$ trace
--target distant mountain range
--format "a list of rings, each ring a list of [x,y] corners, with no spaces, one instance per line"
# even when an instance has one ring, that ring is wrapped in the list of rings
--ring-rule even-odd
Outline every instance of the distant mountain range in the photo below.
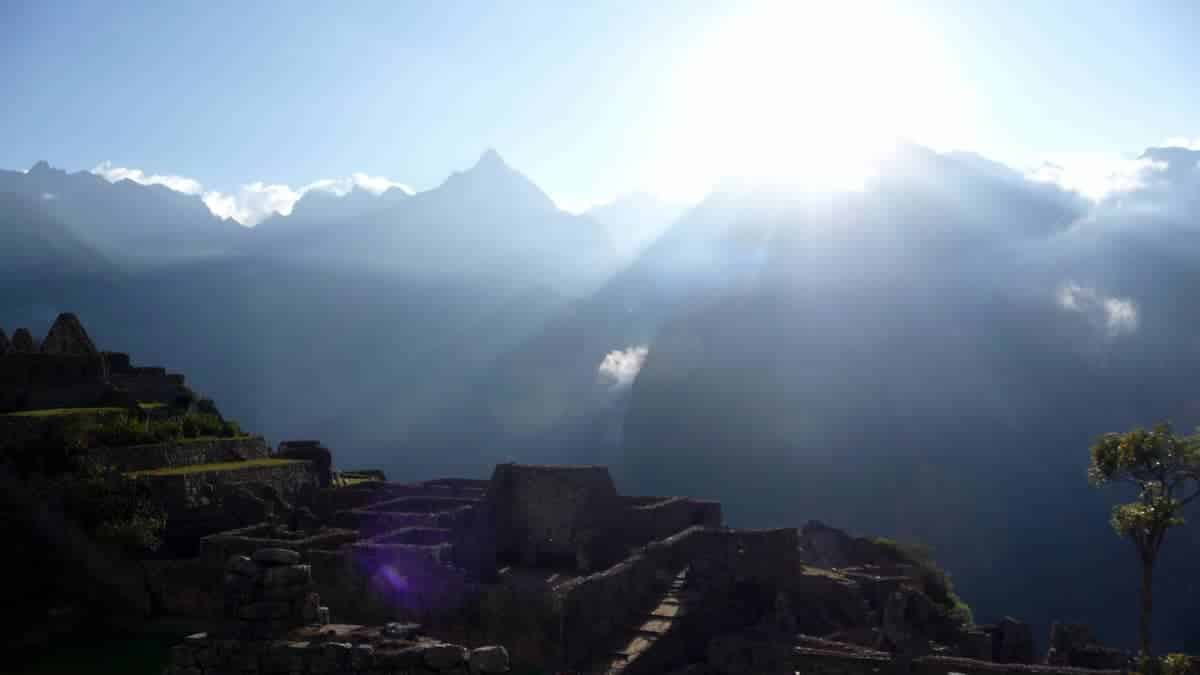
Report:
[[[41,161],[25,172],[0,170],[0,191],[15,194],[40,203],[44,213],[64,226],[82,242],[106,255],[115,262],[143,265],[155,265],[227,254],[242,244],[247,230],[235,222],[215,217],[197,196],[180,193],[160,185],[143,185],[127,179],[112,183],[97,175],[82,171],[68,174]]]

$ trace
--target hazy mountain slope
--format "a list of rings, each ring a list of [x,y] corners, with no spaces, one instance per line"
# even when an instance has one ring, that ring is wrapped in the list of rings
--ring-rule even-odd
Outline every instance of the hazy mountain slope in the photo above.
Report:
[[[176,192],[160,185],[142,185],[126,179],[113,184],[99,176],[86,172],[67,173],[40,161],[27,172],[0,171],[0,191],[16,193],[41,202],[47,213],[71,229],[80,239],[115,260],[146,264],[157,264],[222,255],[237,247],[246,233],[243,227],[232,221],[223,221],[213,215],[198,196]]]
[[[8,283],[49,283],[82,279],[107,279],[117,274],[117,268],[93,248],[83,243],[71,231],[49,215],[43,207],[44,200],[36,200],[12,193],[0,192],[0,279]]]
[[[624,260],[632,259],[672,225],[686,209],[683,205],[671,203],[643,191],[622,196],[610,202],[592,207],[584,213],[605,226],[610,241],[617,255]]]
[[[370,216],[373,212],[385,209],[410,197],[409,193],[400,188],[394,187],[378,194],[353,186],[347,193],[341,194],[328,189],[314,189],[306,191],[296,202],[288,215],[275,213],[254,227],[255,237],[285,236],[306,230],[364,219]]]
[[[597,286],[614,271],[617,262],[600,226],[592,219],[563,212],[530,180],[504,163],[497,153],[488,150],[472,168],[454,174],[435,189],[413,195],[391,206],[330,228],[317,228],[272,246],[272,254],[279,257],[354,264],[385,272],[402,272],[410,277],[432,280],[456,277],[469,283],[499,285],[517,293],[533,284],[547,286],[559,293],[578,294]]]

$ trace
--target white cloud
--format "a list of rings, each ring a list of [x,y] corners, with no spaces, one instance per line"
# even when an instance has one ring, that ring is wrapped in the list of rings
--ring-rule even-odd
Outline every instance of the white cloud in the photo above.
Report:
[[[1180,137],[1172,137],[1162,143],[1162,147],[1177,147],[1192,150],[1200,150],[1200,137],[1196,138]]]
[[[41,196],[42,200],[47,201],[55,200],[58,197],[53,193],[47,192],[43,192]]]
[[[406,185],[382,176],[373,176],[357,171],[347,178],[323,179],[307,184],[298,191],[302,194],[312,190],[326,191],[341,197],[355,189],[359,189],[377,195],[381,194],[392,188],[397,188],[409,195],[413,194],[413,190]]]
[[[1039,166],[1026,174],[1029,179],[1037,182],[1054,183],[1065,189],[1076,192],[1094,201],[1099,202],[1110,196],[1135,190],[1146,186],[1152,175],[1165,169],[1167,164],[1146,159],[1127,159],[1087,154],[1072,154],[1057,156],[1044,162]]]
[[[1133,333],[1138,328],[1139,314],[1136,304],[1130,299],[1105,296],[1093,288],[1082,286],[1073,282],[1069,282],[1060,287],[1057,296],[1058,305],[1066,310],[1086,315],[1093,322],[1103,326],[1108,335],[1114,337],[1119,335]]]
[[[286,215],[290,214],[295,202],[303,195],[284,184],[265,184],[260,181],[244,185],[234,195],[213,191],[203,193],[203,201],[214,214],[222,218],[231,218],[246,226],[253,226],[275,213]]]
[[[377,195],[397,187],[408,194],[414,193],[408,186],[385,177],[356,172],[345,178],[321,179],[295,189],[286,184],[270,184],[255,182],[243,185],[234,193],[206,190],[200,182],[183,176],[148,174],[139,169],[112,166],[111,161],[104,161],[90,171],[114,183],[127,179],[143,185],[161,185],[181,193],[200,196],[211,212],[223,219],[231,218],[242,225],[253,226],[275,213],[288,216],[296,202],[309,190],[324,190],[342,197],[356,188]]]
[[[162,185],[174,191],[192,195],[199,195],[203,190],[201,183],[193,179],[175,175],[162,175],[156,174],[148,175],[141,170],[113,166],[111,162],[106,160],[92,169],[91,173],[98,175],[114,183],[127,179],[143,185]]]
[[[618,388],[630,385],[637,376],[643,366],[648,353],[648,346],[643,345],[639,346],[630,346],[623,350],[615,350],[607,354],[600,363],[597,369],[599,375],[610,382],[613,388]]]

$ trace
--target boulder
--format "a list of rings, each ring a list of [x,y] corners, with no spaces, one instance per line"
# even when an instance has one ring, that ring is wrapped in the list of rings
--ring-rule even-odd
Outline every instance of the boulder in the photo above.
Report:
[[[252,557],[255,562],[267,565],[294,565],[299,563],[301,559],[299,552],[287,549],[279,548],[264,548],[256,550]]]
[[[468,661],[468,651],[465,647],[449,644],[433,644],[423,650],[423,658],[425,665],[436,671],[447,671],[459,667]]]
[[[995,627],[993,635],[993,656],[995,661],[1002,663],[1010,663],[1031,664],[1034,660],[1034,646],[1032,632],[1029,625],[1011,617],[1005,617]]]
[[[31,333],[27,328],[18,328],[14,333],[12,337],[11,346],[12,351],[18,353],[35,353],[37,349]]]
[[[468,661],[472,673],[504,673],[509,671],[509,656],[507,650],[502,646],[485,646],[471,650]]]
[[[77,317],[71,313],[62,313],[57,318],[48,333],[41,346],[41,351],[46,354],[71,355],[93,355],[98,354],[96,348]]]

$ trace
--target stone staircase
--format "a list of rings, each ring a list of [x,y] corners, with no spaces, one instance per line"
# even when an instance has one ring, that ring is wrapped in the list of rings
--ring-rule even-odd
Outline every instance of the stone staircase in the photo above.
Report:
[[[665,661],[670,661],[683,647],[678,631],[680,621],[687,613],[694,594],[687,591],[688,569],[684,568],[674,577],[668,588],[651,611],[643,615],[614,642],[620,647],[586,672],[607,675],[638,675],[661,672]]]

